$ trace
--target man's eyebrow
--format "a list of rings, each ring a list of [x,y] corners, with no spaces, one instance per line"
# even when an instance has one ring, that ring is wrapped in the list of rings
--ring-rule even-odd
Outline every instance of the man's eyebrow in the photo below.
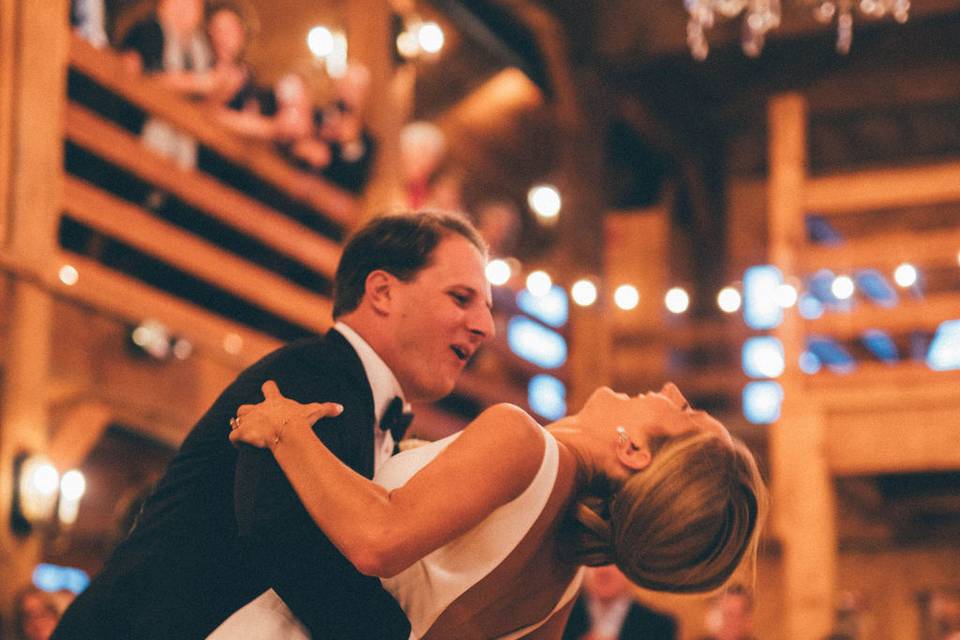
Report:
[[[470,296],[475,297],[480,297],[480,294],[477,289],[476,289],[470,285],[464,284],[454,284],[449,287],[449,289],[462,289],[469,293]],[[492,299],[488,300],[484,296],[484,303],[491,312],[493,309],[493,304]]]

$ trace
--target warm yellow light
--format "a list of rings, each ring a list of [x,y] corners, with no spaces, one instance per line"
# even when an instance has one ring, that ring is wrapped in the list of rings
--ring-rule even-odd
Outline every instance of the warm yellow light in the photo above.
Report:
[[[853,294],[855,290],[855,286],[853,280],[848,276],[838,276],[833,281],[831,285],[831,293],[839,300],[845,300],[850,298]]]
[[[616,305],[621,309],[627,311],[634,309],[638,305],[640,296],[638,291],[634,286],[627,284],[618,286],[614,293],[614,300]]]
[[[545,271],[537,270],[530,273],[527,277],[526,282],[526,286],[530,293],[536,297],[540,297],[548,294],[553,284],[551,277]]]
[[[59,487],[59,474],[49,460],[42,456],[31,456],[23,461],[20,471],[18,491],[21,512],[28,521],[35,522],[46,520],[51,517],[56,506]]]
[[[309,49],[313,55],[319,58],[324,58],[332,53],[334,49],[334,36],[330,29],[324,26],[315,26],[308,32],[307,43]]]
[[[775,295],[778,305],[783,308],[789,308],[796,304],[798,297],[798,293],[795,287],[790,284],[785,283],[778,285]]]
[[[682,287],[672,287],[666,294],[664,299],[666,307],[671,313],[678,314],[684,313],[689,307],[690,300],[689,295]]]
[[[61,523],[67,525],[73,524],[76,520],[78,515],[80,501],[86,490],[86,483],[83,473],[76,469],[65,472],[60,482],[60,499],[58,507],[58,518]]]
[[[229,333],[224,338],[223,343],[223,347],[226,352],[232,355],[236,355],[240,353],[243,348],[243,338],[239,335],[235,333]]]
[[[488,281],[495,286],[501,286],[507,283],[512,275],[510,266],[504,259],[494,259],[489,262],[484,270]]]
[[[416,36],[408,31],[403,31],[397,36],[396,43],[397,49],[401,56],[407,59],[412,58],[418,55],[420,51],[420,45]]]
[[[555,219],[558,215],[562,206],[562,200],[559,192],[554,186],[545,184],[532,187],[528,193],[528,203],[531,209],[537,216],[546,221]]]
[[[912,265],[908,263],[902,263],[894,270],[894,280],[900,287],[905,288],[912,286],[916,283],[918,276],[916,268]]]
[[[598,294],[597,289],[593,282],[586,279],[581,279],[574,283],[571,289],[571,297],[577,305],[585,307],[590,306],[596,302]]]
[[[417,38],[419,46],[426,54],[435,54],[440,52],[444,46],[445,38],[442,28],[436,22],[423,22],[417,32]]]
[[[78,270],[73,266],[69,264],[65,264],[60,269],[58,275],[61,282],[68,286],[73,286],[78,282],[79,276]]]
[[[717,303],[720,309],[726,313],[733,313],[740,309],[742,301],[741,295],[738,290],[732,287],[725,287],[717,294]]]

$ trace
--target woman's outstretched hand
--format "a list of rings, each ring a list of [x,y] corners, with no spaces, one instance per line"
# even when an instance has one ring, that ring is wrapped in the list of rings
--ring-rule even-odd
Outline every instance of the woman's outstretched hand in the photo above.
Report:
[[[343,411],[343,406],[333,402],[303,404],[283,396],[275,382],[270,379],[261,386],[265,399],[257,404],[242,405],[238,408],[236,417],[230,419],[231,431],[228,438],[235,445],[242,443],[259,448],[273,448],[282,441],[284,431],[287,427],[294,428],[311,427],[318,419],[339,416]]]

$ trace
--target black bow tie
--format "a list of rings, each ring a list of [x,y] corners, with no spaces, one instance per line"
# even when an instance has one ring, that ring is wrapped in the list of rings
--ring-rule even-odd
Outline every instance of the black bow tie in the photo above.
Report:
[[[399,443],[402,439],[414,416],[413,412],[403,412],[404,403],[399,396],[393,399],[388,406],[379,424],[380,429],[385,431],[389,430],[395,443]]]

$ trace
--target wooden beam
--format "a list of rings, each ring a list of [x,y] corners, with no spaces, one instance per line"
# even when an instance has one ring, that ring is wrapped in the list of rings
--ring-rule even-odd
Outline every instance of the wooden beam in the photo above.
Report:
[[[806,211],[826,215],[853,214],[879,209],[930,205],[960,200],[960,161],[951,161],[928,166],[893,169],[881,169],[809,179],[806,185],[804,202]]]
[[[856,370],[847,374],[836,374],[825,370],[811,377],[808,381],[810,401],[822,406],[826,412],[861,411],[883,412],[907,408],[912,409],[951,403],[960,406],[960,371],[933,371],[924,364],[917,362],[904,362],[892,364],[866,362],[857,364]]]
[[[66,134],[72,142],[125,169],[211,215],[218,220],[291,257],[308,267],[332,280],[338,263],[341,251],[339,245],[267,206],[201,173],[183,170],[174,162],[145,150],[138,139],[80,106],[72,104],[67,107]]]
[[[780,420],[768,429],[772,466],[772,497],[775,507],[774,532],[783,542],[784,599],[786,606],[783,615],[785,635],[793,640],[818,640],[830,633],[833,624],[836,576],[836,528],[833,489],[823,445],[825,422],[818,408],[809,403],[805,393],[803,374],[791,366],[780,379],[784,392]],[[804,214],[804,189],[807,178],[806,102],[798,93],[773,97],[768,107],[769,154],[768,217],[770,261],[785,273],[794,273],[798,255],[805,243]],[[804,346],[803,330],[797,314],[787,314],[785,321],[773,332],[783,343],[787,361],[795,362]]]
[[[7,243],[7,232],[9,225],[10,211],[9,202],[11,190],[13,155],[14,148],[12,143],[16,58],[15,23],[18,3],[13,0],[0,0],[0,247]]]
[[[79,220],[106,234],[155,257],[174,267],[196,276],[265,309],[282,316],[302,326],[321,332],[331,325],[331,305],[329,300],[308,291],[267,270],[248,262],[189,233],[153,217],[138,207],[131,205],[74,178],[68,178],[66,182],[66,209]]]
[[[60,263],[70,263],[78,269],[80,276],[76,284],[69,287],[50,277],[49,285],[58,295],[79,301],[135,325],[147,318],[153,318],[167,326],[172,332],[188,339],[199,349],[207,350],[209,356],[231,362],[242,368],[252,363],[282,344],[278,340],[144,284],[134,279],[107,268],[85,257],[65,252],[59,256]],[[240,349],[233,349],[232,345],[239,345]],[[228,343],[232,346],[229,352],[226,347]]]
[[[901,301],[896,307],[886,308],[870,303],[857,304],[851,312],[845,313],[829,312],[815,320],[806,321],[806,325],[809,333],[824,334],[841,340],[856,339],[869,329],[881,329],[894,334],[916,331],[934,331],[942,321],[960,318],[960,294],[952,293],[940,293],[920,299],[909,299]]]
[[[95,48],[79,38],[74,38],[70,50],[70,66],[150,113],[159,116],[181,128],[231,161],[244,166],[289,194],[346,227],[352,227],[356,220],[356,200],[351,194],[322,179],[294,169],[267,146],[250,142],[234,135],[213,122],[202,109],[182,98],[173,94],[158,81],[147,77],[132,77],[125,71],[117,54]]]
[[[881,411],[868,409],[854,413],[831,413],[827,415],[827,459],[832,472],[837,475],[868,475],[890,473],[944,471],[960,471],[960,402],[951,406],[907,406],[901,409],[887,408]]]
[[[114,417],[112,409],[104,402],[94,400],[80,403],[68,412],[51,440],[48,449],[51,459],[61,472],[77,467],[83,462],[99,441]]]
[[[69,1],[53,0],[42,2],[15,2],[12,8],[7,0],[0,0],[0,38],[12,37],[12,43],[0,44],[1,61],[0,118],[0,134],[4,134],[0,155],[7,158],[0,162],[0,191],[5,199],[0,206],[0,251],[10,253],[42,270],[50,265],[56,253],[56,231],[62,200],[63,152],[62,135],[69,33]],[[22,538],[15,535],[9,526],[12,506],[14,457],[20,452],[44,453],[47,442],[49,414],[43,391],[47,382],[52,351],[53,302],[48,290],[33,282],[15,279],[6,297],[10,305],[2,311],[9,316],[5,364],[0,401],[0,573],[0,614],[10,613],[15,591],[29,582],[34,566],[41,556],[41,540],[36,536]]]
[[[834,246],[807,246],[799,257],[799,271],[810,273],[826,267],[836,271],[850,271],[867,268],[890,268],[902,262],[909,262],[917,266],[932,266],[956,262],[960,246],[960,229],[950,228],[933,231],[921,231],[905,230],[893,233],[874,234],[864,238],[856,238]]]

